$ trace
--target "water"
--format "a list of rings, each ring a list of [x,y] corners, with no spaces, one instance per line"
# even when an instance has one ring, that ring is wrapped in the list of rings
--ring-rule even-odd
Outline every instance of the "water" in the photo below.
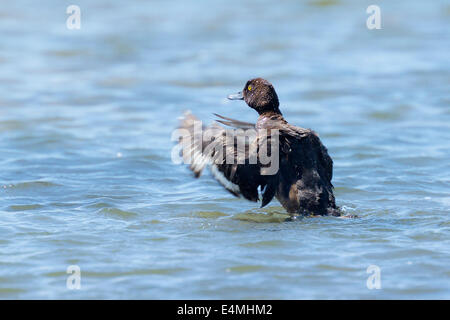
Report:
[[[81,30],[66,29],[66,2],[40,1],[11,1],[0,4],[0,234],[0,298],[52,298],[72,299],[173,298],[362,299],[450,298],[450,92],[450,4],[446,1],[380,1],[382,30],[366,29],[366,9],[373,1],[320,0],[271,2],[235,1],[76,1],[81,9]],[[277,89],[283,113],[291,123],[316,130],[333,158],[337,204],[359,219],[320,217],[282,223],[284,211],[276,200],[264,209],[226,193],[208,173],[196,181],[186,167],[172,164],[170,136],[183,110],[190,109],[200,118],[210,123],[213,112],[253,122],[257,114],[240,102],[227,102],[225,96],[242,88],[246,80],[257,75],[269,79]],[[66,287],[67,267],[74,264],[81,268],[81,290],[70,290]],[[377,265],[381,271],[381,289],[367,289],[368,266]]]

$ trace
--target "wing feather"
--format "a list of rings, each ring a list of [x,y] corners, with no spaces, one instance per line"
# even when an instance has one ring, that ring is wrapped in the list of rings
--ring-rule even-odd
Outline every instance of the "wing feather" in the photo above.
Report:
[[[260,173],[260,168],[258,164],[249,164],[249,158],[251,151],[250,144],[253,142],[247,139],[243,132],[238,133],[232,129],[226,129],[216,124],[211,125],[206,127],[201,125],[199,121],[194,115],[187,113],[182,119],[179,128],[188,132],[180,137],[180,143],[182,147],[182,153],[185,161],[190,161],[190,168],[194,173],[195,177],[199,177],[206,166],[209,165],[214,178],[227,190],[235,196],[244,196],[247,200],[256,201],[259,199],[258,194],[258,186],[265,186],[264,180]],[[254,124],[248,123],[217,115],[224,120],[225,124],[241,129],[254,128]],[[197,130],[202,132],[196,132],[196,127],[203,130]]]

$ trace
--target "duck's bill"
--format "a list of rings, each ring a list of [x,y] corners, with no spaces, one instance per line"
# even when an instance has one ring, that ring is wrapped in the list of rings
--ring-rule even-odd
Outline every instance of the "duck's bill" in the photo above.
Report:
[[[239,92],[235,94],[231,94],[226,97],[230,100],[244,100],[244,97],[242,92]]]

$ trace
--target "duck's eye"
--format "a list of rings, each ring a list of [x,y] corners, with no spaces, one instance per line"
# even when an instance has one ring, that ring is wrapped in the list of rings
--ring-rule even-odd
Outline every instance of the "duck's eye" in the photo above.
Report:
[[[251,91],[252,90],[252,86],[250,85],[247,87],[248,91]]]

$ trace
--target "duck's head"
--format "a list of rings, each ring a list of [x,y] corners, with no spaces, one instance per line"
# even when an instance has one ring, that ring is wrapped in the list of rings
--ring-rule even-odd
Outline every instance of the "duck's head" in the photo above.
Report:
[[[276,93],[274,88],[272,84],[266,80],[261,78],[256,78],[248,81],[242,91],[228,96],[228,99],[233,100],[244,100],[250,107],[254,109],[260,114],[267,112],[271,112],[280,113],[279,108],[279,101]]]

